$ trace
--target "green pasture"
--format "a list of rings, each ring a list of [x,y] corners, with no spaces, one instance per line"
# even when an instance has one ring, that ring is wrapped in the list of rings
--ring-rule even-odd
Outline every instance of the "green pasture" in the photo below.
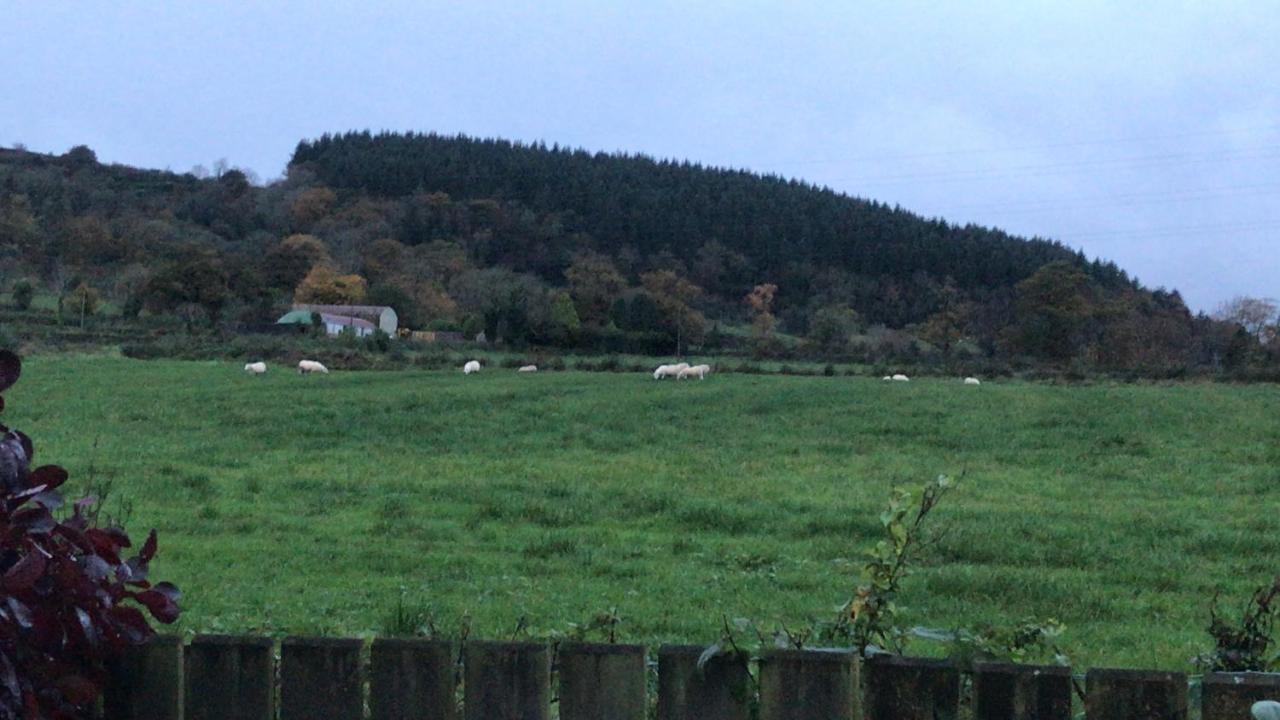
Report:
[[[1280,568],[1280,389],[1212,384],[1058,386],[994,381],[975,388],[936,378],[889,384],[876,378],[716,375],[703,382],[655,382],[646,374],[481,372],[346,372],[302,377],[276,366],[263,377],[249,377],[237,363],[150,361],[84,356],[29,358],[21,382],[6,395],[5,422],[35,438],[38,462],[60,462],[72,472],[71,487],[107,489],[106,512],[124,515],[136,538],[156,526],[161,545],[152,576],[177,582],[185,592],[183,631],[377,634],[398,603],[432,611],[446,630],[468,614],[478,637],[507,638],[522,619],[532,635],[552,633],[616,607],[624,640],[702,642],[717,639],[722,616],[753,618],[763,628],[831,617],[856,579],[860,549],[876,539],[879,513],[893,484],[917,485],[940,473],[963,477],[932,519],[942,535],[900,597],[911,624],[945,628],[1053,617],[1067,624],[1063,644],[1076,664],[1184,669],[1206,644],[1207,602],[1220,587],[1233,608]],[[940,652],[921,640],[916,652]]]

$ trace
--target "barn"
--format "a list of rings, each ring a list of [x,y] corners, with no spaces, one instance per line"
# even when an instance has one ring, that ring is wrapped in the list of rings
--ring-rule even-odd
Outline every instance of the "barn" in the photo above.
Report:
[[[328,335],[337,335],[348,329],[358,337],[372,335],[378,327],[373,323],[362,318],[340,315],[317,311],[297,310],[292,310],[277,320],[277,325],[311,325],[313,321],[313,316],[318,315]]]
[[[390,336],[395,338],[398,325],[398,318],[396,312],[389,306],[341,305],[330,305],[297,303],[292,306],[294,311],[316,312],[336,316],[361,319],[369,322]]]

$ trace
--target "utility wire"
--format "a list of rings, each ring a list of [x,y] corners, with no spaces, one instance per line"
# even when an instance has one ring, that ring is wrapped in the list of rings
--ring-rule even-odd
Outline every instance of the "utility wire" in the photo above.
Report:
[[[1119,145],[1148,142],[1158,142],[1196,138],[1265,133],[1280,131],[1280,122],[1256,126],[1230,129],[1195,131],[1175,134],[1122,137],[1015,146],[959,149],[909,154],[884,154],[856,157],[828,157],[816,159],[788,160],[773,161],[776,165],[798,165],[875,162],[896,162],[908,160],[977,155],[992,155],[1006,153],[1098,146]]]
[[[823,183],[854,182],[872,186],[890,184],[929,182],[954,182],[989,179],[1013,179],[1047,177],[1110,167],[1121,169],[1134,169],[1176,165],[1199,165],[1209,163],[1272,160],[1280,159],[1280,148],[1265,148],[1260,151],[1241,151],[1222,153],[1173,154],[1073,161],[999,168],[952,170],[886,175],[878,177],[856,176],[826,179]]]
[[[1280,228],[1280,223],[1265,221],[1259,222],[1224,224],[1212,224],[1193,226],[1175,226],[1159,228],[1139,228],[1128,231],[1120,230],[1109,230],[1093,232],[1069,233],[1071,239],[1141,239],[1200,234],[1227,233],[1238,234],[1262,231],[1274,231]]]
[[[1189,202],[1272,195],[1280,187],[1280,183],[1264,183],[1260,184],[1194,191],[1151,193],[1118,193],[1114,195],[1077,198],[1042,199],[1007,203],[978,203],[947,206],[948,212],[976,212],[1021,215],[1111,207],[1129,207],[1176,202]]]

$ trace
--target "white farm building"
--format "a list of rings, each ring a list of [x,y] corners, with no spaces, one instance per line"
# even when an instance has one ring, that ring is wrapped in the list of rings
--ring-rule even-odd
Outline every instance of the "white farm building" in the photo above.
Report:
[[[396,312],[389,306],[335,305],[307,304],[297,303],[292,306],[293,311],[315,312],[325,315],[363,320],[384,332],[391,337],[395,337],[398,326],[398,318]]]

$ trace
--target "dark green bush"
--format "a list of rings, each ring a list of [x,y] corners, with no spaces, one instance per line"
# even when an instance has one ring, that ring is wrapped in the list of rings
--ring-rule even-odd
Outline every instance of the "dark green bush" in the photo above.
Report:
[[[25,310],[29,309],[32,303],[34,295],[34,286],[28,279],[23,279],[16,282],[12,289],[12,299],[14,307],[20,310]]]

